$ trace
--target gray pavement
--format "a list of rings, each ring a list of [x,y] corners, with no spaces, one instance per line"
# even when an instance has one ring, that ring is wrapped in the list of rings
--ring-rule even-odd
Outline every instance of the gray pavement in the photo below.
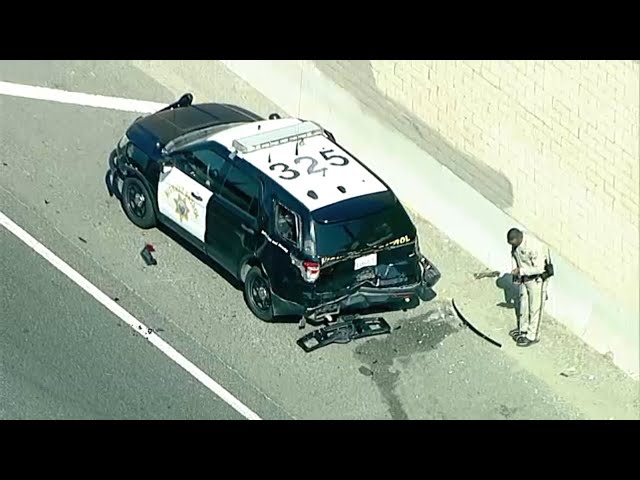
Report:
[[[436,300],[413,311],[385,316],[396,329],[389,337],[330,347],[306,356],[294,343],[301,333],[291,324],[266,325],[250,315],[239,292],[214,269],[161,231],[140,231],[128,222],[116,200],[108,198],[103,182],[108,154],[128,123],[137,115],[34,100],[0,97],[0,209],[109,295],[118,297],[121,305],[162,334],[163,338],[264,418],[331,419],[534,419],[637,417],[637,389],[589,354],[579,351],[579,374],[571,378],[559,377],[553,350],[518,352],[505,341],[510,311],[481,309],[469,300],[483,298],[489,307],[501,301],[499,290],[485,282],[470,282],[468,268],[482,268],[424,221],[419,222],[423,243],[447,273]],[[181,76],[148,64],[121,62],[0,62],[0,80],[156,101],[170,102],[190,83]],[[153,367],[170,376],[169,359],[152,353],[144,341],[131,338],[130,329],[117,327],[117,318],[95,314],[91,327],[107,329],[100,335],[70,337],[62,326],[51,330],[49,343],[66,345],[59,351],[43,350],[43,363],[32,363],[31,378],[40,382],[47,377],[48,356],[69,354],[69,360],[87,375],[105,366],[85,366],[80,356],[101,349],[105,362],[127,350],[126,364],[144,364],[147,373],[139,391],[156,392],[161,382]],[[194,93],[206,91],[205,79],[215,87],[215,94],[205,99],[240,104],[262,114],[280,110],[218,64],[194,81]],[[467,314],[506,345],[500,350],[465,330],[444,308],[454,295]],[[205,391],[189,397],[193,410],[178,409],[172,414],[201,416],[220,403]],[[156,246],[159,265],[147,268],[137,254],[147,240]],[[85,402],[78,400],[79,415],[104,414],[89,391]],[[130,407],[105,411],[125,418],[149,415],[134,404]],[[100,310],[79,292],[70,308],[83,312]],[[182,398],[186,374],[162,386]],[[39,404],[25,413],[34,417],[51,417],[60,413]],[[33,389],[14,381],[12,399],[30,395]],[[16,355],[1,356],[0,382],[11,365]],[[55,282],[57,272],[42,268],[39,275],[45,284]],[[33,299],[34,304],[51,304],[51,291]],[[1,254],[10,271],[18,270],[14,256],[7,255]],[[16,352],[21,338],[12,336],[7,350]],[[598,379],[589,381],[584,368],[597,368]],[[11,284],[13,275],[2,275],[0,285]],[[567,334],[554,332],[556,340],[565,340]],[[72,342],[86,343],[72,348]],[[74,387],[79,396],[85,390]]]
[[[0,270],[3,280],[0,294],[0,419],[242,419],[239,414],[129,328],[65,276],[10,233],[0,227]]]

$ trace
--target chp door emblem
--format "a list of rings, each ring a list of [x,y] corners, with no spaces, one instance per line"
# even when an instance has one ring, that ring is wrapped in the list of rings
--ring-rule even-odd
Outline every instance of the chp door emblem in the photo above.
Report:
[[[184,190],[183,188],[179,186],[171,185],[165,193],[166,197],[169,198],[173,196],[173,200],[175,207],[175,213],[177,214],[179,222],[190,221],[189,215],[193,214],[194,219],[197,220],[199,215],[194,201]]]
[[[179,216],[179,220],[182,222],[184,220],[188,221],[189,220],[188,216],[190,211],[185,200],[183,196],[179,196],[174,199],[175,204],[176,208],[176,212]]]

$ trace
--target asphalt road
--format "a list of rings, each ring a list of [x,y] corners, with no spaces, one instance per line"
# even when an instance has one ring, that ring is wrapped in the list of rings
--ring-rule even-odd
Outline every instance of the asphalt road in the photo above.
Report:
[[[250,315],[240,293],[221,273],[160,230],[141,231],[128,222],[116,200],[109,197],[103,183],[109,153],[135,114],[35,100],[0,96],[0,207],[2,211],[144,323],[159,331],[164,339],[264,419],[561,419],[584,418],[584,409],[575,390],[573,396],[523,366],[517,357],[478,338],[445,311],[446,295],[410,312],[398,312],[385,316],[396,329],[391,336],[325,348],[313,354],[304,354],[294,342],[301,334],[293,324],[265,324]],[[81,417],[86,418],[235,418],[239,416],[141,338],[134,338],[129,328],[117,327],[120,321],[0,228],[1,314],[0,363],[0,414],[6,417],[35,418]],[[150,68],[125,62],[4,62],[0,62],[0,80],[161,102],[175,100],[182,81],[166,72],[150,75]],[[263,115],[278,109],[217,64],[214,68],[215,100],[238,103]],[[453,270],[462,257],[446,239],[431,231],[428,240],[434,259]],[[157,248],[158,266],[146,267],[138,253],[148,240]],[[466,288],[462,279],[455,286],[446,280],[441,290]],[[456,296],[470,297],[458,289]]]
[[[241,419],[239,414],[116,318],[100,304],[42,258],[4,229],[0,229],[0,271],[4,280],[0,292],[0,366],[0,419]]]

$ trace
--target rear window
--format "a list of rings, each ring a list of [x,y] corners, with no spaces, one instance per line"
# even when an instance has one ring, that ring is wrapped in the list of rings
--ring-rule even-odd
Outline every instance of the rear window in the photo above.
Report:
[[[361,250],[396,240],[407,235],[410,240],[414,239],[415,227],[403,208],[399,205],[364,217],[347,221],[327,224],[314,221],[316,244],[316,252],[318,256],[333,256]]]

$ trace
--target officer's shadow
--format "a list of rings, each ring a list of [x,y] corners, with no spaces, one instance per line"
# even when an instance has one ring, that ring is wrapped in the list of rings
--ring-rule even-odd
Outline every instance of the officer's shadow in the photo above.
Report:
[[[514,309],[516,316],[520,316],[520,304],[519,300],[520,294],[520,289],[519,285],[513,282],[513,276],[510,274],[504,274],[496,280],[496,286],[503,291],[504,297],[504,301],[497,304],[500,307],[510,309]]]

